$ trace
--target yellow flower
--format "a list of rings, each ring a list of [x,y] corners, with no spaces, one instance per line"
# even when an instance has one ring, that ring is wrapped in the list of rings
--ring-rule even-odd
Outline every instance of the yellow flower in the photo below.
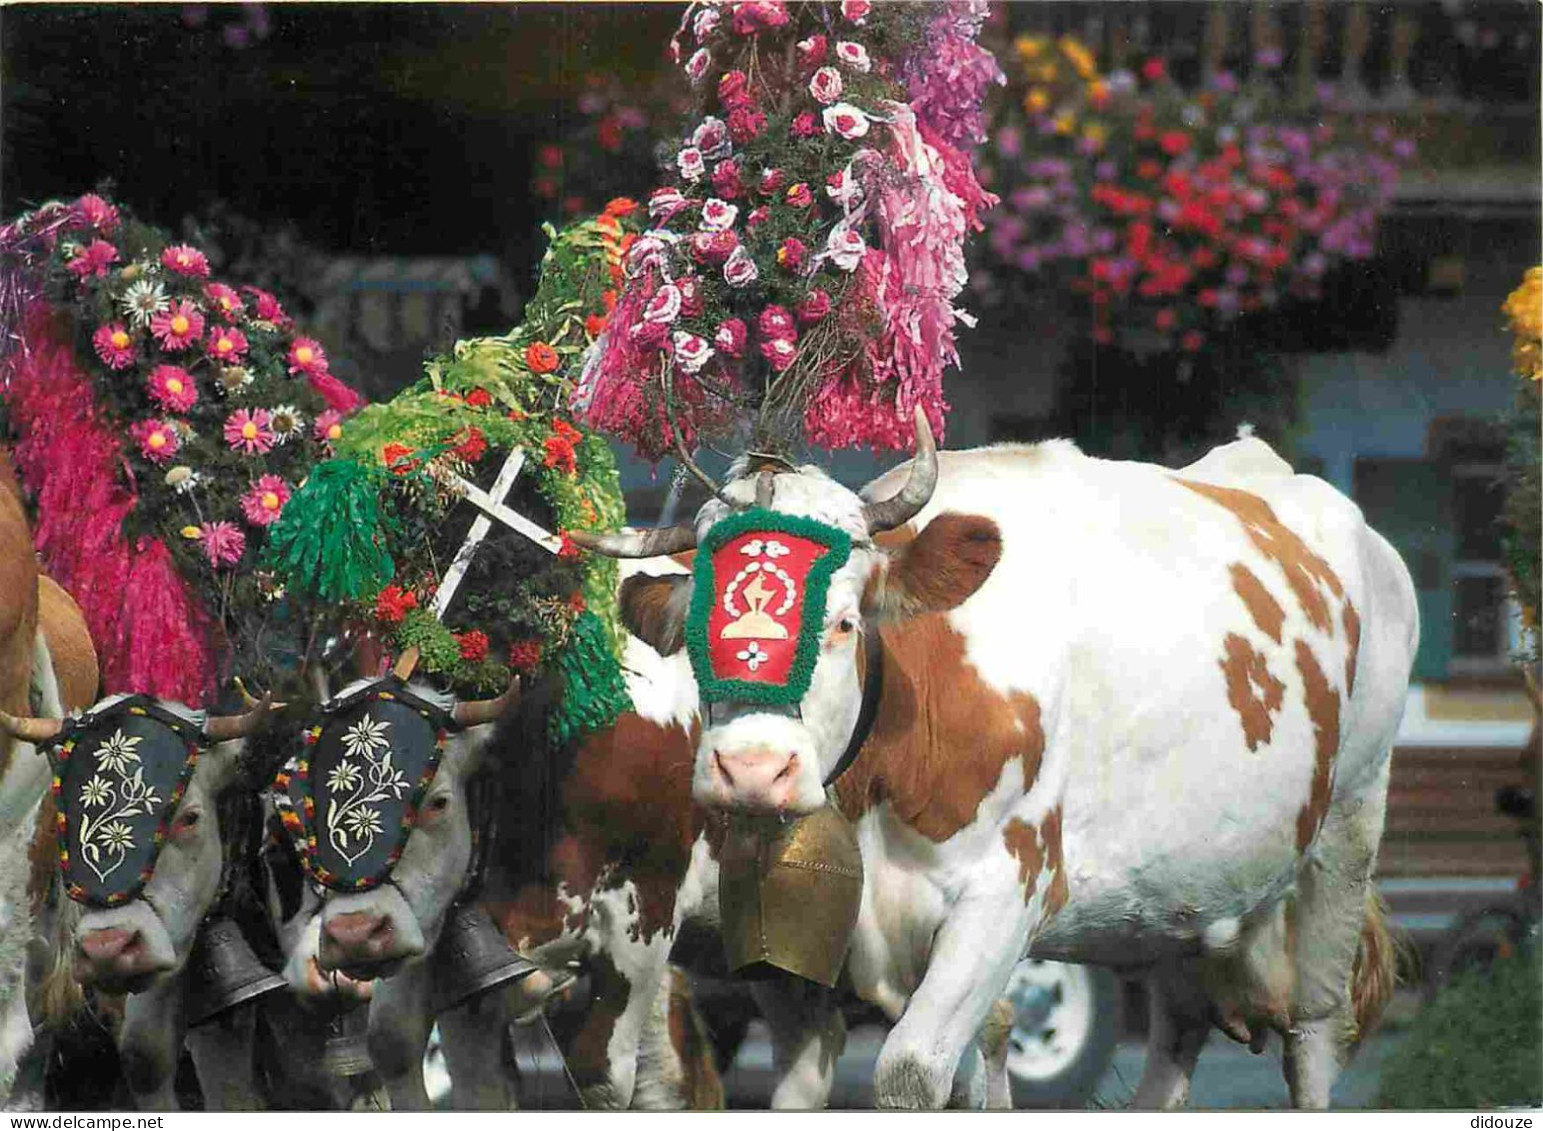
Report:
[[[200,538],[200,531],[198,527],[194,525],[189,525],[182,527],[180,533],[185,539],[194,540]]]
[[[1093,122],[1084,127],[1083,138],[1093,147],[1101,149],[1107,138],[1107,128],[1101,123]]]
[[[1070,62],[1080,77],[1086,81],[1097,75],[1097,64],[1092,52],[1082,43],[1070,36],[1063,36],[1059,42],[1061,52]]]
[[[1036,58],[1043,52],[1045,45],[1044,38],[1025,34],[1018,37],[1013,44],[1021,60],[1028,61]]]
[[[1075,131],[1077,122],[1075,114],[1070,111],[1064,111],[1054,118],[1053,126],[1056,133],[1063,136],[1069,135]]]
[[[1024,100],[1024,110],[1030,114],[1040,114],[1049,106],[1050,100],[1048,95],[1042,88],[1034,87],[1029,90]]]
[[[1518,375],[1536,381],[1543,377],[1543,268],[1535,267],[1528,270],[1521,285],[1508,296],[1502,308],[1515,339],[1513,346],[1513,368]]]

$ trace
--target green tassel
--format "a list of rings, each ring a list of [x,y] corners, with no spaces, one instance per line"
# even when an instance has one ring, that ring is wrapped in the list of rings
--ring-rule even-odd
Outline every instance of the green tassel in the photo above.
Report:
[[[612,724],[621,713],[632,709],[632,703],[605,625],[593,614],[587,611],[575,618],[568,644],[559,653],[556,664],[563,677],[564,690],[561,702],[550,715],[547,737],[553,746],[563,745],[583,733],[604,728]]]
[[[374,593],[390,581],[395,571],[379,506],[380,472],[349,459],[334,459],[316,465],[304,485],[289,499],[279,521],[270,529],[265,564],[279,574],[286,585],[329,602],[352,601]]]

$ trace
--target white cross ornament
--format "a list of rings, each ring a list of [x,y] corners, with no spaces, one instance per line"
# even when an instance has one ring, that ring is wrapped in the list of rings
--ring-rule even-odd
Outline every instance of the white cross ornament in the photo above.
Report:
[[[515,448],[510,451],[489,492],[485,492],[458,474],[446,471],[437,477],[444,485],[468,500],[481,511],[456,554],[437,591],[431,608],[436,619],[442,619],[469,567],[473,557],[495,519],[554,555],[561,550],[561,539],[508,507],[504,502],[523,466],[525,455],[523,449]]]

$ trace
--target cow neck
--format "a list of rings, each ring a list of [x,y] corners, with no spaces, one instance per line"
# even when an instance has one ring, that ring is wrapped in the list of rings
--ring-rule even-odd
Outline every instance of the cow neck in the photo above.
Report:
[[[864,651],[864,669],[862,698],[858,717],[846,748],[821,785],[828,789],[853,764],[871,732],[877,717],[882,696],[883,676],[883,646],[878,624],[871,620],[865,623],[862,635]]]

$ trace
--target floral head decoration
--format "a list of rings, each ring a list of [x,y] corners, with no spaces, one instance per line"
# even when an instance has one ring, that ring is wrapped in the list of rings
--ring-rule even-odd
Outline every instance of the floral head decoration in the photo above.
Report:
[[[394,675],[357,684],[323,706],[321,722],[302,731],[303,750],[277,775],[275,792],[284,826],[294,843],[307,873],[319,885],[343,892],[370,890],[387,880],[417,820],[419,806],[438,769],[448,734],[459,729],[447,700],[419,687],[410,688]]]
[[[53,767],[52,789],[57,810],[59,862],[67,894],[75,901],[95,907],[114,907],[136,898],[151,878],[171,821],[195,769],[201,745],[209,744],[202,730],[205,716],[177,704],[141,695],[110,697],[83,715],[66,719],[58,735],[42,747]]]
[[[728,701],[771,705],[798,703],[807,692],[819,652],[830,577],[850,558],[851,539],[847,532],[806,517],[784,514],[757,507],[731,516],[714,525],[701,544],[694,565],[694,589],[686,629],[687,647],[703,702]]]

